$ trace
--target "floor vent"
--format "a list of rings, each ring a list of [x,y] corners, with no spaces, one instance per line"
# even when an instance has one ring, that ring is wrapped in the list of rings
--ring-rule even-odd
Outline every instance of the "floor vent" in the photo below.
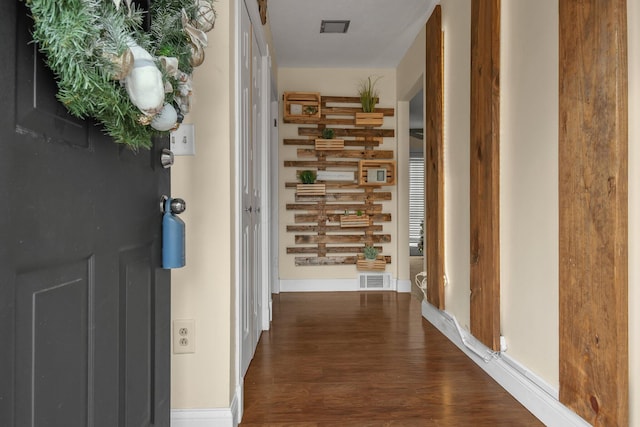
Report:
[[[390,284],[391,282],[389,273],[359,273],[358,278],[359,286],[360,290],[385,290],[390,289]]]

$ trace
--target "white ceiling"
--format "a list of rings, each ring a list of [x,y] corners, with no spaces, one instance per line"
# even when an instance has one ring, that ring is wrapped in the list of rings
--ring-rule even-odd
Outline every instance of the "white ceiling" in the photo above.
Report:
[[[324,68],[395,68],[425,23],[438,0],[268,0],[267,9],[273,40],[276,60],[279,67]],[[322,19],[329,20],[351,20],[347,34],[320,34],[320,27]]]

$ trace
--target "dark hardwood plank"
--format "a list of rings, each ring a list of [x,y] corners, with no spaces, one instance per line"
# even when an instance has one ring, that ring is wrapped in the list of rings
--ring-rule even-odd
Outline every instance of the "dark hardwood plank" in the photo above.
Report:
[[[339,293],[284,293],[273,297],[273,320],[271,330],[263,333],[245,379],[243,427],[287,426],[291,427],[332,426],[417,426],[539,426],[543,425],[422,317],[420,304],[412,295],[392,292],[343,292]]]
[[[470,326],[472,334],[487,346],[495,350],[499,350],[500,321],[500,259],[499,236],[499,158],[500,110],[499,106],[500,40],[500,0],[472,0],[471,39],[471,83],[470,200],[470,283],[471,290],[470,305]]]
[[[628,162],[627,106],[628,98],[627,67],[627,2],[623,0],[586,0],[578,2],[561,0],[559,4],[560,21],[559,186],[559,248],[560,400],[594,426],[627,426],[629,422],[628,327],[628,204],[627,200]]]
[[[441,310],[445,309],[444,292],[444,189],[443,94],[443,38],[441,20],[441,6],[437,5],[427,23],[426,28],[426,63],[425,67],[426,79],[426,100],[425,104],[426,124],[425,152],[426,156],[425,165],[425,199],[426,213],[425,230],[426,261],[427,271],[434,272],[428,276],[427,301]]]

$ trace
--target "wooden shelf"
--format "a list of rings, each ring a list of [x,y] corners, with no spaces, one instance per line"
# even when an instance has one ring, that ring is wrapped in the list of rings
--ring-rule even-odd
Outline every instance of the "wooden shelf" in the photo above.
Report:
[[[325,139],[319,138],[315,140],[315,150],[325,150],[329,151],[342,150],[344,149],[344,139]]]
[[[321,117],[321,97],[319,92],[285,92],[283,96],[284,100],[284,115],[283,119],[285,123],[317,123]]]
[[[367,227],[370,225],[370,219],[368,215],[342,215],[340,218],[340,224],[341,228],[346,228]]]
[[[395,185],[395,178],[396,160],[360,160],[358,170],[358,184],[361,186],[386,186]],[[384,182],[379,180],[375,182],[369,180],[368,175],[370,170],[376,170],[376,172],[383,173],[382,170],[384,170],[385,178]]]
[[[360,126],[369,127],[382,126],[384,114],[381,112],[367,112],[369,113],[361,112],[355,112],[355,125]]]
[[[364,258],[364,255],[358,253],[357,257],[356,266],[359,271],[384,271],[386,267],[386,258],[382,255],[378,255],[375,260],[369,260]]]
[[[391,261],[391,257],[379,255],[375,261],[364,260],[363,248],[372,245],[382,252],[382,245],[391,242],[392,236],[384,230],[383,223],[391,221],[391,214],[384,211],[387,207],[386,202],[392,200],[392,190],[381,187],[394,185],[396,172],[395,151],[387,149],[378,149],[385,138],[393,138],[396,131],[392,128],[374,127],[382,125],[382,117],[394,117],[394,108],[376,108],[376,118],[365,117],[365,121],[356,126],[356,115],[361,116],[362,111],[358,97],[326,97],[314,92],[285,92],[283,122],[297,124],[297,139],[283,139],[284,146],[297,146],[294,158],[282,161],[285,168],[295,168],[297,174],[304,170],[313,170],[317,172],[317,184],[304,186],[297,182],[285,182],[283,187],[296,189],[294,202],[288,197],[285,209],[292,212],[293,222],[287,225],[286,231],[294,234],[293,243],[286,246],[287,253],[294,255],[295,266],[354,266],[363,271],[382,272]],[[367,183],[367,170],[384,169],[384,182]],[[309,115],[302,114],[304,105],[318,107],[317,114]],[[334,130],[335,139],[326,139],[322,137],[324,130],[329,127]]]
[[[296,184],[296,194],[299,196],[324,196],[326,193],[326,184]]]

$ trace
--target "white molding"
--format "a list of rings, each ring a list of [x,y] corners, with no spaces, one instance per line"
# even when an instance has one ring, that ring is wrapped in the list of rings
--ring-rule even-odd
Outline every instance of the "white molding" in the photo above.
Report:
[[[397,279],[391,278],[390,288],[386,289],[361,289],[357,278],[352,279],[280,279],[279,284],[279,292],[349,292],[360,291],[364,292],[379,291],[387,291],[410,292],[411,288],[410,281],[407,281],[408,285],[402,283],[403,290],[396,290],[400,283]]]
[[[397,282],[397,292],[402,293],[408,293],[412,292],[412,285],[411,280],[404,280],[398,279]]]
[[[525,367],[503,353],[493,353],[466,331],[457,327],[454,319],[444,312],[423,301],[422,306],[422,316],[431,323],[462,351],[535,416],[548,427],[587,427],[591,425],[558,401],[557,391]],[[484,353],[494,356],[482,358],[478,355]],[[463,341],[467,341],[467,346]]]
[[[234,427],[238,426],[234,422],[233,416],[231,408],[214,408],[212,409],[175,409],[171,410],[171,419],[170,423],[171,427]]]
[[[281,279],[279,282],[279,292],[328,292],[351,291],[360,291],[357,279],[353,278],[354,279]]]
[[[236,390],[232,400],[230,409],[232,416],[232,423],[233,427],[237,427],[239,425],[242,418],[244,405],[244,398],[243,391],[244,379],[236,386]]]

